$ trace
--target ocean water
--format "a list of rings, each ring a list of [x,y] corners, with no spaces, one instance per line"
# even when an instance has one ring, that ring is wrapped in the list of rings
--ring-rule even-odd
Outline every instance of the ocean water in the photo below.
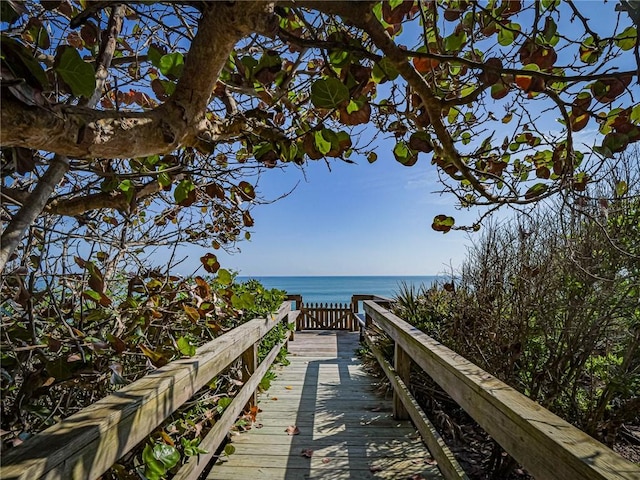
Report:
[[[297,294],[302,295],[304,303],[350,303],[352,294],[370,294],[393,298],[399,290],[402,283],[411,284],[417,288],[422,285],[428,286],[443,277],[433,276],[297,276],[257,276],[253,277],[239,276],[237,280],[242,281],[252,278],[258,280],[267,288],[275,288],[284,290],[289,294]]]

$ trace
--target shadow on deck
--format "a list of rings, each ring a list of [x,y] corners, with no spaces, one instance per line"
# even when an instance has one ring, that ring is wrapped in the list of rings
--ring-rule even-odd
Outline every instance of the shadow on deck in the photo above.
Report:
[[[278,369],[278,376],[268,391],[260,396],[257,428],[232,437],[236,452],[224,461],[214,466],[207,478],[221,480],[250,478],[255,475],[262,479],[300,480],[305,479],[380,479],[403,478],[442,478],[430,455],[410,422],[394,420],[392,413],[392,401],[374,393],[374,379],[364,372],[355,351],[359,344],[357,333],[342,331],[305,331],[296,333],[295,341],[290,343],[290,366]],[[300,433],[288,436],[287,430],[296,426]]]

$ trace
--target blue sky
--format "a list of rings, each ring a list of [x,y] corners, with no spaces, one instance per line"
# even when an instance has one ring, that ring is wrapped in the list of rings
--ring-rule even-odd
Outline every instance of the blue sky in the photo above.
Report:
[[[453,198],[432,193],[439,188],[435,169],[427,155],[422,156],[416,165],[409,168],[398,163],[392,155],[392,141],[384,142],[378,150],[379,159],[370,165],[365,158],[353,158],[358,164],[347,164],[338,160],[331,160],[331,172],[324,161],[309,162],[303,170],[292,166],[283,170],[274,169],[266,172],[260,180],[258,192],[268,199],[276,198],[299,185],[290,195],[271,204],[256,206],[252,212],[255,222],[251,240],[238,243],[241,252],[229,255],[221,251],[215,252],[224,268],[235,270],[244,275],[262,276],[273,275],[432,275],[447,271],[449,265],[459,266],[465,254],[468,237],[464,232],[450,232],[444,235],[430,229],[433,216],[442,213],[454,215],[459,223],[466,218],[472,221],[474,213],[456,211],[453,207]],[[197,265],[199,255],[208,250],[192,248],[180,251],[190,257],[181,267],[186,273]]]

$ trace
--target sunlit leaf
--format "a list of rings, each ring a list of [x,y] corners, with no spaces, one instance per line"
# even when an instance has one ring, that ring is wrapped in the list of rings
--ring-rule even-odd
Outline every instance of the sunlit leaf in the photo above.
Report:
[[[510,23],[506,24],[506,25],[499,27],[498,34],[498,43],[503,46],[507,46],[511,45],[514,41],[518,31],[520,30],[520,26],[518,24]]]
[[[385,57],[383,57],[380,61],[375,63],[372,72],[372,80],[376,83],[383,83],[387,81],[393,81],[398,77],[399,73],[395,67],[390,60]]]
[[[417,162],[418,158],[417,152],[413,151],[404,141],[399,141],[395,146],[393,150],[394,156],[398,162],[406,166],[413,166]]]
[[[55,71],[71,89],[72,93],[77,96],[91,97],[96,87],[95,72],[93,66],[89,63],[84,61],[76,49],[70,46],[61,46],[57,52],[54,67]]]
[[[182,74],[184,67],[184,57],[182,53],[178,52],[174,52],[162,56],[159,61],[159,68],[162,74],[170,78],[179,78]]]
[[[147,443],[143,451],[142,458],[145,465],[145,475],[148,480],[160,480],[166,472],[166,468],[162,462],[155,458],[153,447]]]
[[[187,315],[193,322],[197,322],[200,318],[200,315],[197,309],[189,305],[185,304],[184,303],[183,308],[183,309]]]
[[[314,141],[315,145],[319,152],[323,155],[327,155],[331,149],[332,145],[331,142],[326,139],[323,135],[323,131],[315,131],[314,134]]]
[[[433,230],[445,233],[449,232],[455,223],[455,218],[441,214],[436,216],[435,215],[432,225]]]
[[[222,285],[228,285],[232,283],[233,279],[232,275],[231,274],[228,270],[224,269],[220,269],[218,272],[218,278],[217,276],[218,282]]]
[[[463,31],[461,32],[452,34],[446,37],[444,46],[446,51],[454,53],[459,51],[467,40],[467,34]]]
[[[251,201],[255,199],[256,194],[253,186],[245,181],[241,181],[238,185],[239,192],[242,199],[246,201]]]
[[[152,349],[143,344],[138,345],[138,346],[145,356],[149,358],[153,365],[160,367],[166,365],[168,362],[168,360],[163,354]]]
[[[188,339],[184,337],[179,337],[176,342],[179,350],[182,355],[190,357],[194,356],[196,353],[196,346],[191,343]]]
[[[627,194],[628,190],[628,186],[626,182],[624,181],[619,181],[618,183],[617,181],[615,188],[617,196],[623,196]]]
[[[163,463],[166,469],[171,469],[177,464],[180,459],[180,453],[174,446],[163,443],[158,443],[153,448],[153,455],[155,459]]]
[[[594,37],[590,36],[585,39],[581,44],[579,48],[579,52],[580,58],[584,63],[591,64],[595,64],[599,60],[602,50],[597,41]]]
[[[195,186],[191,180],[185,179],[180,182],[177,186],[174,192],[174,196],[176,203],[186,206],[194,201],[195,201]]]
[[[547,192],[548,188],[548,185],[542,183],[538,183],[529,188],[525,194],[525,199],[530,200],[540,196]]]
[[[624,51],[633,49],[636,45],[637,41],[637,27],[633,26],[628,27],[622,32],[615,37],[615,42],[618,47]]]
[[[338,78],[317,79],[311,86],[311,100],[314,106],[319,108],[332,109],[349,100],[349,90]]]

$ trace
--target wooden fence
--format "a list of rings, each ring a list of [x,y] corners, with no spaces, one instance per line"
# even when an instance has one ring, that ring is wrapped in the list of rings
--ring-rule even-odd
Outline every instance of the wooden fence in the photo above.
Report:
[[[408,390],[410,368],[413,362],[432,378],[497,442],[538,480],[640,480],[640,467],[628,461],[604,445],[444,346],[373,301],[367,300],[364,304],[366,326],[374,325],[395,342],[393,367],[375,346],[368,329],[365,337],[394,388],[394,413],[398,419],[412,418],[446,479],[466,479],[466,475],[455,462],[450,452]]]
[[[296,325],[296,330],[339,330],[356,331],[362,328],[361,322],[358,317],[359,302],[366,300],[373,300],[382,305],[388,304],[391,300],[386,298],[375,295],[353,295],[350,304],[336,303],[317,303],[309,304],[303,303],[303,297],[300,295],[288,295],[287,300],[295,302],[294,305],[295,310],[301,310]]]
[[[315,304],[303,304],[301,310],[297,324],[297,330],[342,330],[355,331],[360,327],[354,317],[351,305],[347,304],[325,304],[317,303]]]
[[[91,480],[99,477],[124,455],[149,436],[164,420],[192,397],[200,389],[231,364],[241,357],[243,362],[244,385],[199,446],[208,453],[190,457],[173,478],[181,480],[195,480],[210,462],[217,449],[247,404],[254,403],[257,387],[287,339],[275,346],[263,361],[257,366],[257,347],[262,338],[278,324],[294,322],[299,312],[291,310],[291,302],[285,302],[274,316],[267,319],[254,319],[200,347],[193,357],[175,361],[112,394],[29,439],[21,445],[3,453],[0,465],[0,477],[4,480],[34,480],[40,478],[51,480]]]

